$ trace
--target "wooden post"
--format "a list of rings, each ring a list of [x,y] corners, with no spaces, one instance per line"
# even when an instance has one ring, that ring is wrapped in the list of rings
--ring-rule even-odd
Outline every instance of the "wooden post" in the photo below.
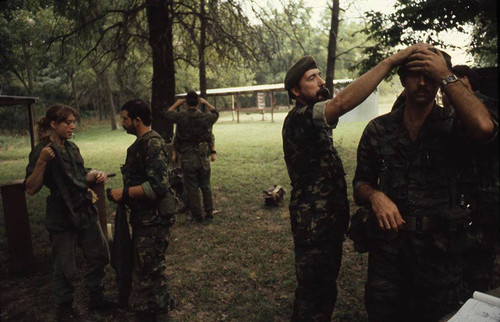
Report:
[[[35,139],[34,138],[34,126],[33,111],[33,107],[34,101],[31,101],[27,103],[28,113],[28,125],[30,134],[31,146],[31,150],[35,149],[34,148]]]
[[[32,242],[28,215],[26,203],[26,199],[23,184],[23,180],[18,180],[11,183],[0,186],[2,197],[4,212],[5,227],[7,238],[10,257],[10,266],[11,270],[20,272],[21,271],[28,272],[34,270],[34,260]]]
[[[241,106],[240,97],[240,93],[237,93],[236,99],[237,107],[237,123],[239,123],[239,117]]]
[[[271,122],[274,122],[273,114],[274,110],[274,98],[273,93],[274,92],[270,91],[270,97],[271,113]]]
[[[234,95],[231,95],[231,102],[232,116],[232,120],[233,122],[235,118],[235,114],[234,109],[235,109],[234,102]]]
[[[264,106],[262,110],[262,121],[266,120],[265,119],[265,107],[266,109],[265,98],[266,92],[263,92],[264,98]]]

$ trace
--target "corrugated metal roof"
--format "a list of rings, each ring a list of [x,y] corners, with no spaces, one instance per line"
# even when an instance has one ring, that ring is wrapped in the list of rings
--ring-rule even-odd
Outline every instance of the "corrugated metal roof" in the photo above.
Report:
[[[211,89],[207,89],[207,96],[226,95],[230,95],[239,93],[243,94],[244,93],[263,92],[268,91],[285,91],[283,82],[278,84],[270,84],[247,86],[239,87],[223,88]],[[352,79],[336,79],[333,84],[349,83],[353,81]],[[183,97],[188,93],[181,93],[176,95],[176,97]],[[200,91],[196,91],[197,94],[200,94]]]

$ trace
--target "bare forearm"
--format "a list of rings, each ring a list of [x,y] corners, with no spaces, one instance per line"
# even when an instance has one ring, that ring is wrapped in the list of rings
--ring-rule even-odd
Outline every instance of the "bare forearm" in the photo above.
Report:
[[[353,109],[365,100],[376,88],[393,66],[389,58],[387,58],[378,64],[376,67],[364,74],[349,85],[331,100],[327,104],[325,113],[327,121],[331,122]]]
[[[458,117],[464,125],[469,136],[474,139],[483,140],[488,140],[493,135],[494,129],[494,125],[489,114],[489,113],[483,103],[460,81],[455,81],[457,82],[450,83],[443,87],[447,96],[451,101],[457,113]]]
[[[173,105],[168,108],[167,112],[172,112],[178,107],[184,103],[186,101],[183,99],[178,99]]]
[[[405,222],[400,213],[398,208],[391,199],[382,192],[374,188],[367,184],[363,184],[358,189],[356,193],[356,200],[359,204],[370,205],[373,212],[378,222],[380,228],[385,231],[392,230],[397,231],[402,228],[402,227]]]
[[[138,199],[145,198],[146,196],[143,189],[142,185],[138,185],[138,186],[129,187],[129,197],[134,199]]]
[[[25,184],[26,188],[26,192],[30,195],[34,195],[35,194],[40,190],[43,185],[44,173],[46,168],[47,162],[37,161],[33,172],[26,180]]]
[[[360,205],[366,205],[371,204],[371,199],[373,195],[380,192],[380,191],[367,184],[362,184],[357,190],[354,197],[356,202]]]
[[[204,104],[208,107],[209,111],[211,111],[215,110],[215,107],[209,103],[207,102]]]

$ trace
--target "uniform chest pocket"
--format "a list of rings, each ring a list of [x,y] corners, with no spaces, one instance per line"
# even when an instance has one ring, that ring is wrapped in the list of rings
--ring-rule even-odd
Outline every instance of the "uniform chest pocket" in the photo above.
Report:
[[[393,195],[393,193],[401,192],[405,185],[406,179],[407,167],[408,169],[407,161],[404,155],[395,153],[389,153],[382,156],[380,167],[380,171],[379,186],[380,190],[389,195]]]

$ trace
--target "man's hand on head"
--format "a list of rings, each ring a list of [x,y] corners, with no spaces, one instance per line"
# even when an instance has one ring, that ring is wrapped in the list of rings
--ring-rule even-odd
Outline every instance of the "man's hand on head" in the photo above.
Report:
[[[448,68],[444,57],[440,51],[429,45],[425,46],[427,47],[422,48],[418,48],[413,54],[408,57],[409,61],[406,65],[410,72],[419,72],[424,74],[438,82],[444,79],[444,78],[452,73]]]
[[[430,45],[428,45],[424,43],[420,43],[413,45],[401,50],[389,57],[390,60],[393,67],[398,66],[406,62],[410,56],[411,55],[416,51],[419,49],[422,49]]]

